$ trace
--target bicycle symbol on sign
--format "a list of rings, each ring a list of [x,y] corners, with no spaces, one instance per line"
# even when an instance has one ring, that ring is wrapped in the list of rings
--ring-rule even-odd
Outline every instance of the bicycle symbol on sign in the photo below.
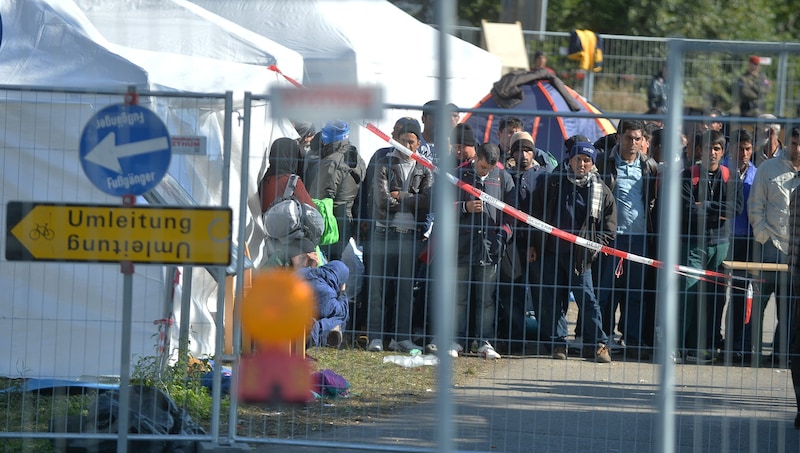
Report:
[[[53,230],[49,228],[48,223],[42,224],[36,224],[36,228],[32,229],[29,235],[32,240],[37,240],[43,238],[47,240],[51,240],[54,238],[55,234]]]

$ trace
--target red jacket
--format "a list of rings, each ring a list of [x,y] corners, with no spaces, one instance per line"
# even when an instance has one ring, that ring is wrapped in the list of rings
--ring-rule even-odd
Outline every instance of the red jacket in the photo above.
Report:
[[[261,191],[261,208],[263,213],[267,210],[274,201],[281,198],[287,186],[290,174],[282,174],[280,175],[271,175],[264,178],[262,182]],[[296,200],[311,206],[315,206],[312,199],[306,189],[302,180],[298,178],[294,193]]]

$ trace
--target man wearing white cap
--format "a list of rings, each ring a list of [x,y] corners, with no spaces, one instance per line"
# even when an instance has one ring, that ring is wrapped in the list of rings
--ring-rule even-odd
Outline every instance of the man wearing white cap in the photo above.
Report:
[[[539,286],[541,269],[540,262],[530,257],[530,253],[533,227],[520,222],[513,242],[519,261],[520,275],[501,275],[501,283],[503,277],[515,277],[500,288],[500,304],[498,317],[502,327],[507,327],[511,338],[521,338],[525,327],[526,298],[530,297],[532,302],[539,300]],[[517,190],[518,209],[527,213],[531,213],[531,201],[539,181],[553,170],[557,164],[555,158],[540,161],[537,157],[538,151],[530,134],[524,131],[518,131],[506,139],[508,163],[513,162],[513,167],[507,168],[513,179]],[[534,284],[536,288],[529,288]]]

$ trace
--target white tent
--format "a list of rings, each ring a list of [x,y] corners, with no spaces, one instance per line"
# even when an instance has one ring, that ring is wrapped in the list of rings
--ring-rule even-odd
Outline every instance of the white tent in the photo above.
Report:
[[[437,98],[438,60],[437,50],[439,31],[418,21],[386,0],[189,0],[201,7],[298,52],[305,58],[305,85],[335,84],[383,85],[386,103],[401,105],[420,105]],[[467,42],[451,37],[449,41],[450,54],[448,79],[452,101],[461,107],[471,107],[478,100],[475,93],[486,93],[501,74],[501,63],[499,58]],[[362,155],[369,156],[375,149],[386,145],[368,132],[351,127],[351,134]],[[420,112],[387,110],[377,125],[388,133],[398,117],[410,115],[419,118]]]
[[[264,78],[268,76],[266,67],[279,64],[281,71],[301,79],[303,68],[303,59],[300,54],[264,37],[219,17],[185,0],[75,0],[77,5],[100,34],[110,42],[131,48],[193,56],[207,57],[213,59],[254,65],[265,69]]]
[[[217,50],[193,53],[187,45],[170,54],[149,49],[123,47],[108,42],[76,5],[68,0],[0,0],[2,35],[0,46],[0,78],[5,86],[78,88],[87,94],[67,94],[8,89],[0,90],[4,105],[0,149],[3,160],[3,179],[0,185],[0,224],[6,225],[6,204],[10,201],[98,204],[120,204],[122,200],[104,194],[93,186],[81,169],[78,152],[81,131],[90,117],[100,108],[122,101],[121,97],[90,94],[94,90],[119,90],[134,84],[139,90],[218,93],[224,91],[266,93],[271,84],[284,82],[262,66],[266,61],[301,78],[300,56],[276,45],[277,53],[287,57],[287,66],[266,48],[267,40],[251,35],[252,40],[231,31],[217,33]],[[122,279],[119,267],[111,264],[15,262],[0,260],[0,286],[3,290],[0,336],[6,347],[0,357],[0,375],[10,376],[70,378],[119,374]],[[171,134],[207,136],[207,156],[174,156],[169,171],[202,206],[220,203],[223,116],[218,105],[203,108],[193,107],[184,99],[142,97],[140,104],[153,110],[164,120]],[[155,356],[159,319],[165,315],[165,293],[172,280],[159,265],[136,265],[133,280],[133,320],[132,353],[136,356]],[[191,349],[196,354],[213,353],[215,290],[194,297]],[[241,134],[234,133],[230,207],[238,208],[239,180],[255,181],[259,169],[254,167],[245,179],[235,174],[241,155]],[[256,126],[259,153],[273,139],[291,133],[284,123],[272,124],[263,112]],[[256,217],[249,214],[247,228],[255,242],[259,242]],[[133,7],[143,2],[115,3],[120,8]],[[227,42],[233,50],[230,59],[223,54]],[[238,229],[238,214],[234,212],[234,232]],[[5,242],[1,242],[0,252],[5,259]]]

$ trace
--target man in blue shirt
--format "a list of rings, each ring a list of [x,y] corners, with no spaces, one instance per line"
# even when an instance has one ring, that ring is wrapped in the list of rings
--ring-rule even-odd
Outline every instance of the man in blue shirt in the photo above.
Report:
[[[616,201],[617,211],[616,239],[612,247],[642,256],[649,256],[651,235],[654,231],[652,212],[655,203],[658,172],[658,164],[643,152],[645,125],[639,120],[623,120],[619,132],[619,143],[597,160],[597,170],[612,192]],[[642,333],[645,310],[654,310],[653,296],[646,290],[646,268],[643,264],[635,263],[610,255],[601,256],[598,269],[600,274],[599,301],[602,312],[604,330],[611,336],[614,332],[617,307],[620,307],[619,331],[624,335],[628,357],[643,360],[649,359],[649,350],[641,348],[646,345]]]

